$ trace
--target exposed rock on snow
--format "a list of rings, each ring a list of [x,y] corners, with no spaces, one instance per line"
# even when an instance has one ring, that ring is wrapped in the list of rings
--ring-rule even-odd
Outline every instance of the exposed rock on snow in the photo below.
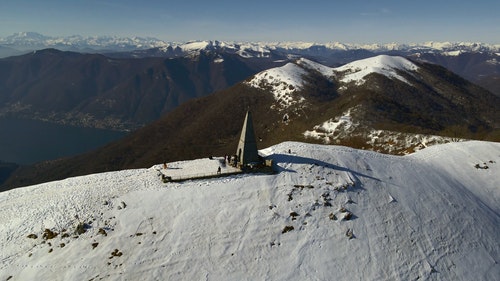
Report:
[[[307,130],[304,134],[305,137],[309,138],[322,139],[326,144],[333,142],[336,138],[342,134],[350,134],[357,126],[357,124],[353,124],[353,121],[351,115],[351,109],[350,109],[344,113],[340,116],[338,118],[330,119],[319,125],[314,126],[313,130]]]
[[[432,145],[456,142],[467,141],[464,139],[455,138],[433,135],[417,134],[397,132],[385,130],[375,130],[359,124],[351,114],[359,109],[354,108],[348,110],[338,117],[330,119],[320,124],[313,127],[312,130],[307,130],[302,134],[307,138],[320,140],[327,144],[337,144],[343,139],[350,137],[360,137],[360,139],[365,139],[365,149],[399,155],[409,154]]]

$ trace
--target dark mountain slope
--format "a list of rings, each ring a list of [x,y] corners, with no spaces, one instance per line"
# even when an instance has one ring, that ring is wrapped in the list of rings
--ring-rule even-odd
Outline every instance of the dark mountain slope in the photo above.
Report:
[[[101,55],[64,52],[53,49],[48,49],[16,57],[0,59],[0,115],[6,114],[33,119],[39,119],[82,126],[118,129],[132,129],[153,121],[189,99],[205,96],[215,91],[226,88],[252,75],[270,65],[281,65],[270,62],[260,65],[237,55],[202,52],[194,57],[168,58],[115,59]]]
[[[426,64],[419,64],[419,77],[406,76],[412,85],[385,79],[382,75],[374,74],[367,78],[366,87],[357,88],[353,91],[368,91],[366,101],[368,106],[371,110],[367,112],[371,117],[365,121],[379,125],[374,127],[383,129],[385,124],[401,125],[398,131],[402,131],[402,126],[414,126],[421,132],[436,134],[452,126],[461,126],[468,124],[466,129],[473,133],[481,129],[498,127],[500,118],[499,112],[495,110],[500,99],[487,91],[467,81],[438,65]]]
[[[500,64],[498,61],[498,54],[490,52],[465,52],[450,56],[434,52],[415,55],[410,55],[409,57],[417,59],[421,61],[428,62],[440,65],[448,69],[470,81],[479,85],[480,85],[500,97]]]

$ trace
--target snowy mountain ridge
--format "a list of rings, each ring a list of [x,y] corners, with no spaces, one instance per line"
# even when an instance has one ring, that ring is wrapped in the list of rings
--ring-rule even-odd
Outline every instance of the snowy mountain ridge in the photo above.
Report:
[[[363,78],[372,73],[376,73],[384,75],[390,78],[394,78],[409,84],[409,82],[403,77],[396,72],[402,71],[409,73],[417,71],[419,67],[407,59],[402,57],[383,55],[378,56],[356,61],[334,69],[334,71],[344,73],[344,75],[340,80],[341,82],[346,83],[354,82],[357,85],[361,85],[365,82]]]
[[[374,73],[380,74],[392,79],[397,79],[406,83],[410,84],[405,78],[397,73],[401,71],[411,74],[418,70],[418,66],[405,58],[396,56],[380,55],[373,57],[352,62],[336,68],[331,68],[309,60],[302,58],[293,63],[289,63],[281,67],[278,67],[263,71],[257,74],[245,83],[251,87],[263,89],[269,89],[273,92],[275,99],[285,107],[304,101],[302,97],[296,98],[291,93],[301,90],[304,85],[306,76],[309,70],[315,71],[332,81],[337,80],[343,84],[352,83],[358,86],[365,83],[364,78],[368,75]]]
[[[35,32],[20,32],[4,38],[0,38],[0,45],[5,45],[17,47],[21,49],[46,48],[72,48],[70,47],[85,49],[85,48],[106,49],[114,49],[118,50],[125,49],[140,49],[157,48],[166,46],[167,44],[161,40],[150,37],[129,37],[107,36],[84,36],[78,35],[59,37],[46,36]]]
[[[438,42],[428,41],[430,42],[416,43],[391,43],[381,44],[377,43],[373,44],[367,44],[345,43],[337,42],[323,43],[301,42],[283,42],[267,43],[265,44],[273,48],[294,49],[306,49],[314,47],[324,47],[333,50],[357,50],[361,49],[379,52],[380,51],[393,51],[426,49],[430,49],[438,51],[455,50],[481,51],[482,50],[496,50],[500,48],[500,44],[491,44],[476,42]]]
[[[157,48],[165,50],[169,48],[179,48],[183,50],[194,51],[198,51],[213,48],[226,48],[236,50],[241,53],[252,52],[269,53],[270,51],[283,50],[293,51],[294,50],[305,50],[317,48],[324,48],[330,50],[338,50],[342,51],[351,50],[368,50],[376,52],[417,50],[426,51],[449,52],[458,50],[476,52],[482,51],[489,52],[500,52],[500,44],[489,44],[477,42],[432,42],[401,44],[403,43],[371,44],[356,44],[336,42],[323,43],[305,42],[239,42],[205,41],[201,40],[188,42],[169,42],[151,37],[129,37],[107,36],[83,36],[79,35],[65,36],[47,36],[34,32],[20,32],[0,39],[0,45],[15,46],[25,49],[36,48],[65,48],[87,49],[85,48],[125,50]]]
[[[386,155],[343,147],[286,142],[261,150],[261,154],[274,160],[278,173],[271,175],[238,175],[206,180],[164,184],[160,179],[160,174],[214,172],[221,163],[218,158],[168,163],[167,170],[157,164],[149,169],[127,170],[79,177],[17,189],[0,193],[0,247],[0,279],[7,280],[49,279],[54,280],[168,280],[172,279],[193,280],[417,280],[493,280],[500,275],[500,208],[500,144],[474,141],[434,146],[404,157]]]

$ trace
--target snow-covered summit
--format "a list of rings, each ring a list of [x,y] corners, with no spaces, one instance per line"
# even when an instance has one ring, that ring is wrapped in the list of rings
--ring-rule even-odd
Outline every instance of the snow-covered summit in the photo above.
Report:
[[[304,58],[300,58],[294,62],[290,62],[283,66],[269,69],[261,72],[253,76],[250,80],[245,82],[248,85],[255,88],[268,89],[273,93],[275,100],[285,107],[302,102],[305,98],[294,96],[295,93],[303,88],[305,82],[304,78],[312,72],[317,72],[331,80],[335,74],[334,69]]]
[[[405,78],[398,74],[398,71],[412,72],[418,70],[418,66],[417,66],[406,58],[396,56],[381,55],[369,58],[352,62],[340,67],[334,69],[336,72],[344,73],[343,76],[340,80],[345,83],[355,82],[357,85],[364,84],[364,77],[372,73],[376,73],[400,80],[406,83],[409,83]]]
[[[293,97],[292,94],[302,89],[304,85],[306,76],[313,72],[319,73],[327,79],[332,80],[336,79],[343,83],[349,83],[353,82],[357,85],[364,84],[366,76],[373,73],[377,73],[392,79],[397,79],[406,83],[410,83],[398,73],[402,71],[412,74],[411,73],[418,70],[418,66],[412,62],[405,58],[397,56],[380,55],[373,57],[352,62],[337,68],[332,68],[307,59],[301,58],[292,63],[289,63],[283,66],[266,70],[259,73],[246,82],[249,86],[262,89],[270,89],[278,102],[288,106],[302,101],[304,99]]]
[[[466,142],[434,146],[403,158],[343,147],[286,142],[261,150],[262,154],[274,160],[278,173],[273,175],[235,175],[221,178],[180,183],[162,183],[159,174],[166,171],[159,165],[146,169],[121,171],[78,177],[0,193],[0,280],[13,280],[173,280],[333,280],[495,280],[500,274],[500,188],[500,143]],[[211,172],[221,163],[216,158],[168,163],[168,170],[188,173]]]
[[[292,94],[298,90],[300,90],[303,84],[303,76],[308,74],[301,66],[294,63],[287,63],[286,65],[279,67],[263,71],[257,74],[251,80],[244,82],[248,85],[255,88],[268,89],[272,92],[276,100],[286,106],[294,104],[301,101],[303,99],[296,99]]]

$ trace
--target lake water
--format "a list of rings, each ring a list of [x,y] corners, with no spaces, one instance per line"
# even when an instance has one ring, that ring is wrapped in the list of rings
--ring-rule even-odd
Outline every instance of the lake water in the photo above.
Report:
[[[87,128],[82,128],[39,121],[13,118],[3,116],[0,120],[0,161],[9,162],[20,164],[31,164],[42,161],[83,153],[124,137],[127,133],[107,130]]]

